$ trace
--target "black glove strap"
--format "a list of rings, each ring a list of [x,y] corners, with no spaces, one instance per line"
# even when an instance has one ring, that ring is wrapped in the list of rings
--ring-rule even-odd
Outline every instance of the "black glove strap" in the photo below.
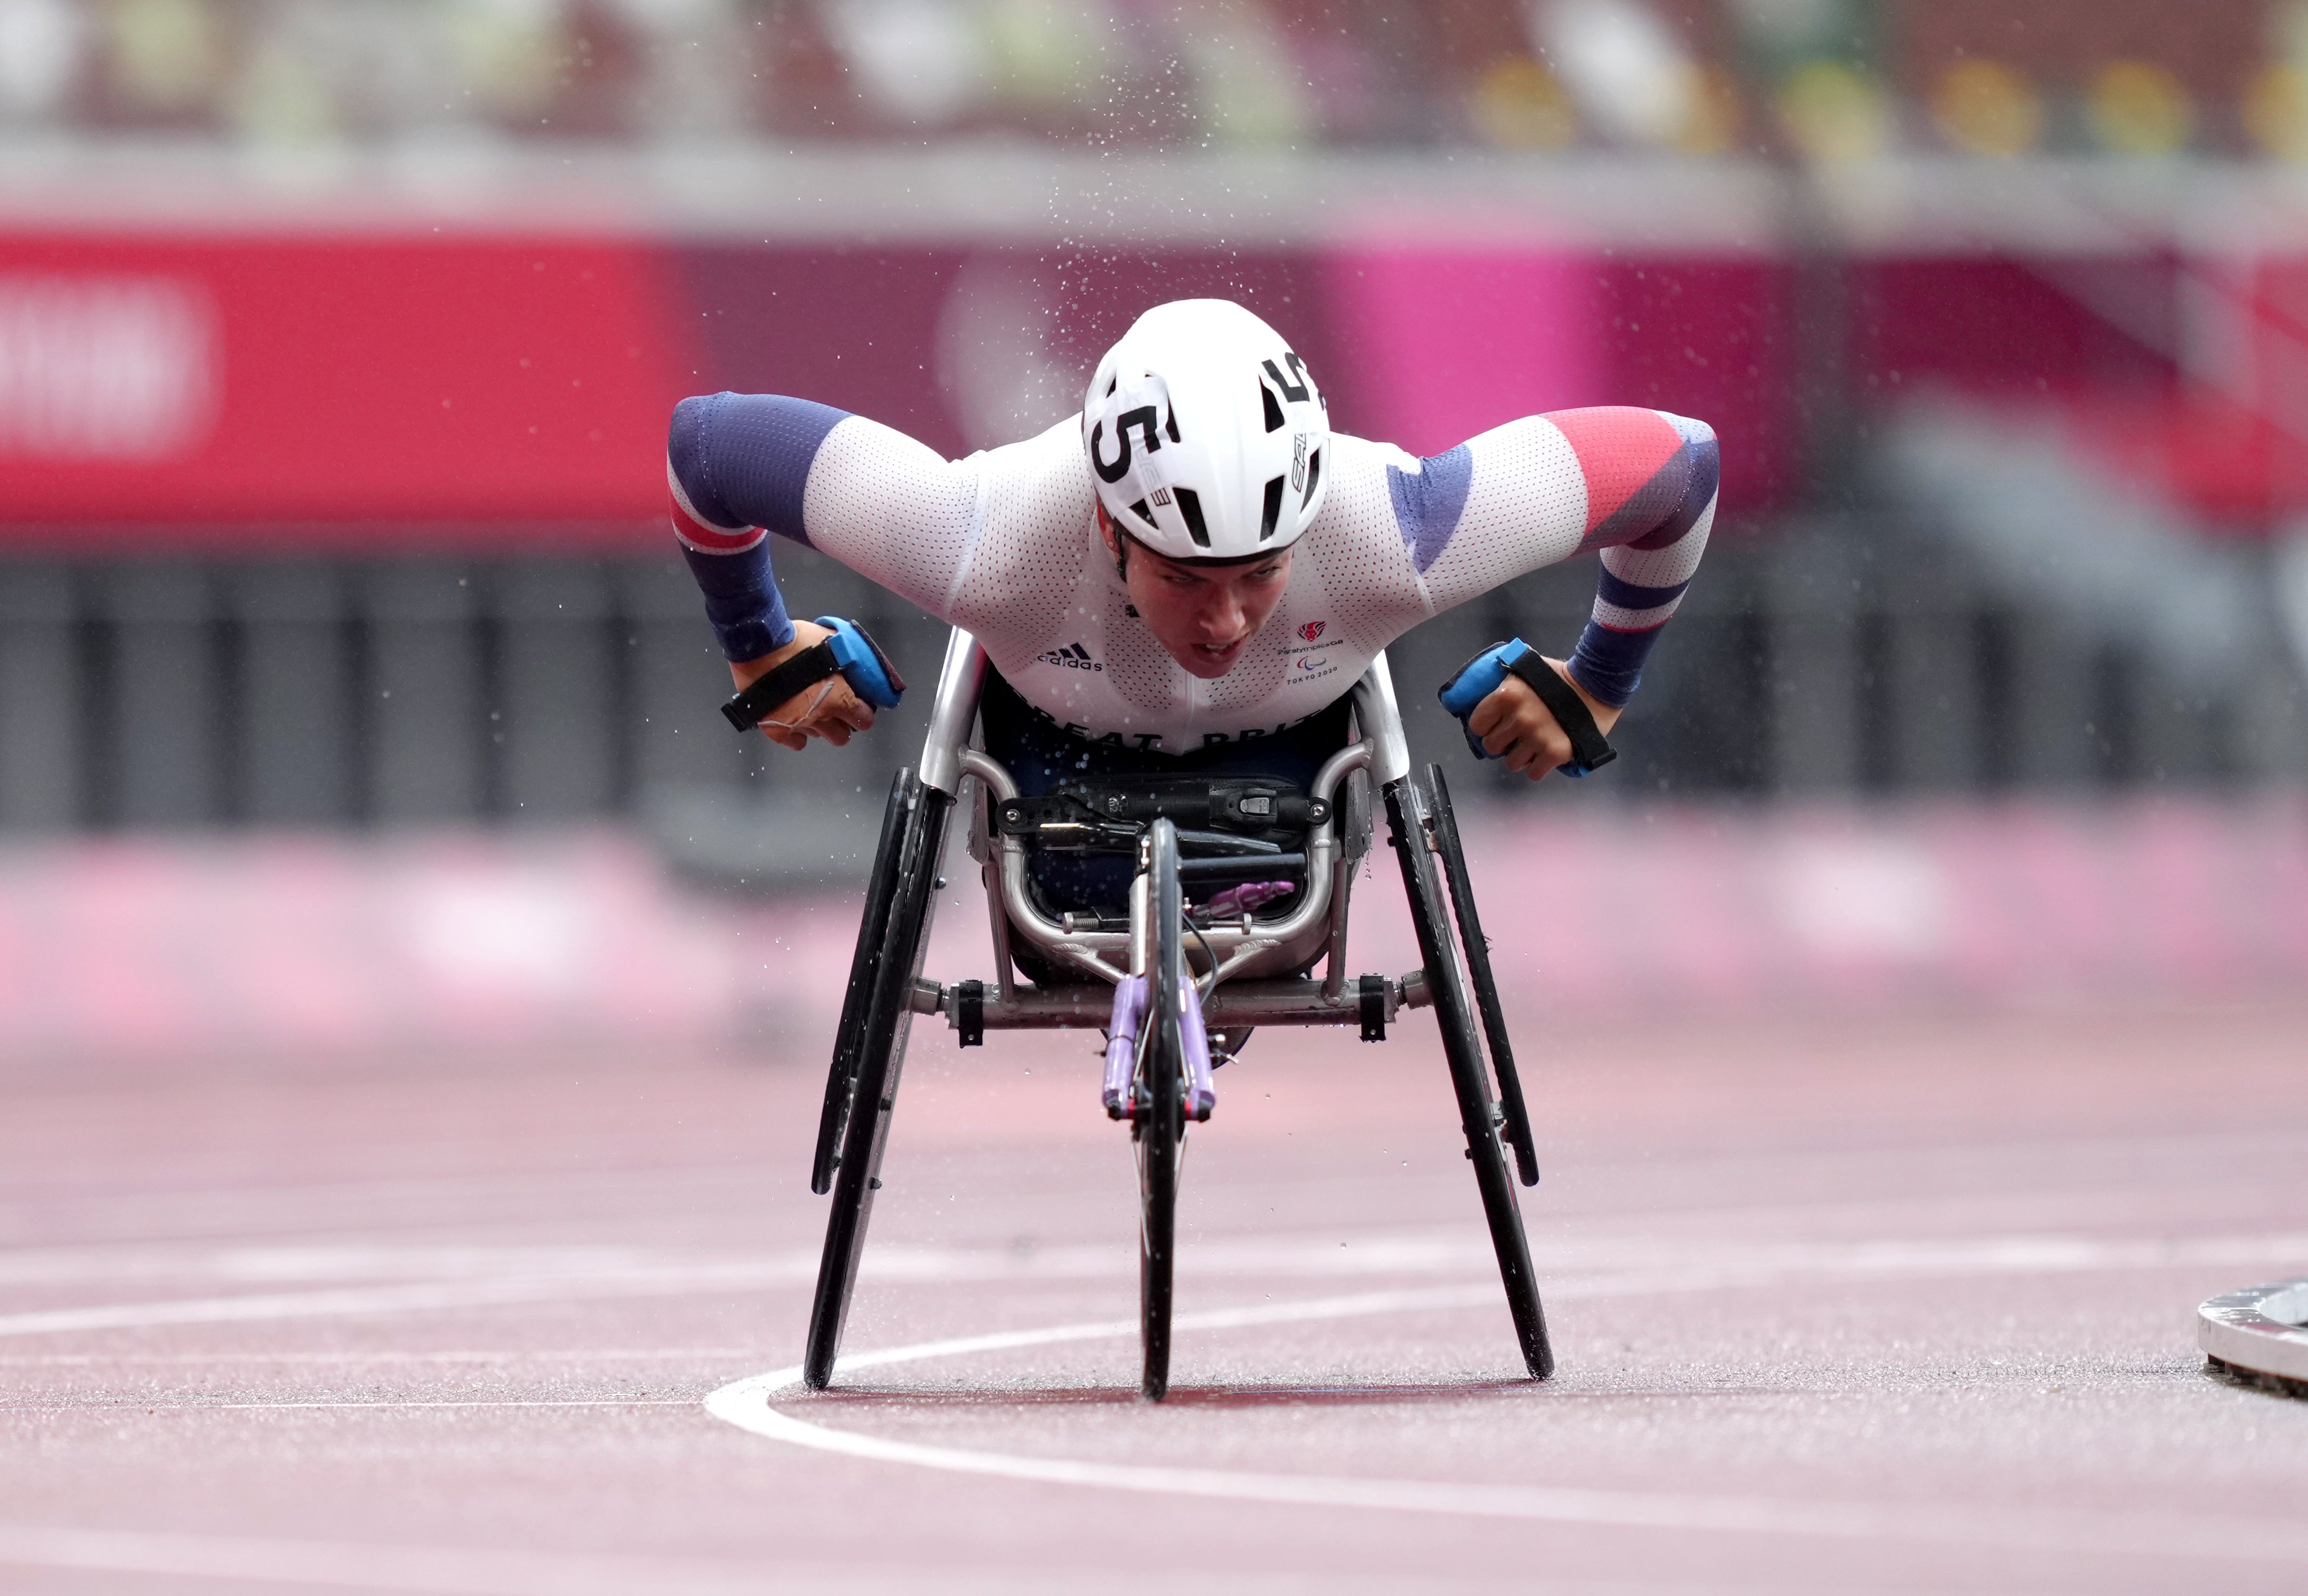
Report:
[[[774,709],[798,694],[835,674],[840,669],[829,641],[821,641],[778,665],[720,706],[725,718],[740,732],[751,731]]]
[[[1504,668],[1529,686],[1545,703],[1570,739],[1573,763],[1587,772],[1598,770],[1618,756],[1595,721],[1592,713],[1578,693],[1534,650],[1528,648]]]

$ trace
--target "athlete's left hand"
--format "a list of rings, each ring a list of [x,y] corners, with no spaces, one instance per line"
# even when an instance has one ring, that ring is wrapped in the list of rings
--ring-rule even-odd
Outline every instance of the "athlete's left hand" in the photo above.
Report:
[[[1526,682],[1510,673],[1500,686],[1483,699],[1468,718],[1468,727],[1490,755],[1504,758],[1507,769],[1538,781],[1572,758],[1572,742],[1546,705]],[[1571,677],[1564,662],[1546,657],[1544,662],[1574,689],[1594,717],[1598,729],[1607,737],[1622,712],[1597,701]]]
[[[774,743],[793,751],[802,751],[811,738],[822,738],[836,746],[845,746],[854,732],[871,729],[875,717],[873,706],[858,697],[839,672],[773,708],[758,727]],[[830,629],[811,621],[795,620],[793,639],[784,647],[768,654],[729,665],[733,681],[740,693],[779,664],[832,635]]]

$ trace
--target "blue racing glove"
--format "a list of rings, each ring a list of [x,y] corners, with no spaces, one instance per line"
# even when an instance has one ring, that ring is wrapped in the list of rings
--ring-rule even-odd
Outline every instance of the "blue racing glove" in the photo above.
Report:
[[[1492,645],[1460,668],[1438,691],[1444,709],[1460,720],[1469,747],[1478,759],[1494,759],[1466,723],[1479,703],[1502,686],[1509,674],[1520,677],[1537,692],[1572,741],[1572,759],[1557,767],[1569,776],[1582,777],[1616,759],[1616,752],[1605,738],[1583,700],[1529,644],[1518,638]]]
[[[901,677],[867,633],[854,622],[836,616],[815,617],[815,624],[829,628],[833,635],[785,660],[723,704],[722,713],[738,731],[751,731],[776,706],[839,671],[859,698],[878,708],[892,708],[900,702],[905,686]]]

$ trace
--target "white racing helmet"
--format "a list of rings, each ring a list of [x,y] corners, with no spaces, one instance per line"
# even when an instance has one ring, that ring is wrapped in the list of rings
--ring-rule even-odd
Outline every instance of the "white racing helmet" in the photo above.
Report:
[[[1297,354],[1260,317],[1229,300],[1173,301],[1147,310],[1101,360],[1090,383],[1081,418],[1083,440],[1100,500],[1116,525],[1163,556],[1181,560],[1234,560],[1286,549],[1302,536],[1319,511],[1327,484],[1324,469],[1329,436],[1326,404]]]

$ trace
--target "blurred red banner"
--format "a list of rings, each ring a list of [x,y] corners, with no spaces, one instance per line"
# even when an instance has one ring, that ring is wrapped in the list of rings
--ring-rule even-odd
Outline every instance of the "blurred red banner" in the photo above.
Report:
[[[15,541],[44,540],[37,529],[63,522],[135,524],[139,535],[208,547],[285,540],[322,548],[386,541],[450,536],[456,523],[492,522],[494,541],[515,527],[633,526],[659,510],[664,417],[692,380],[660,252],[612,243],[557,241],[22,238],[0,238],[0,506]]]
[[[908,244],[864,246],[598,234],[278,233],[254,229],[205,236],[124,230],[0,232],[0,547],[90,554],[125,549],[369,551],[421,548],[657,547],[666,417],[677,398],[721,388],[795,393],[885,420],[951,456],[1029,434],[1071,412],[1098,351],[1153,301],[1216,293],[1250,305],[1306,354],[1340,430],[1431,453],[1531,410],[1601,403],[1648,404],[1708,420],[1723,438],[1726,531],[1796,500],[1822,417],[1849,415],[1862,436],[1919,396],[1944,393],[2071,424],[2077,449],[2221,522],[2255,528],[2308,497],[2279,441],[2307,335],[2287,319],[2298,268],[2265,268],[2256,294],[2226,296],[2264,394],[2192,387],[2149,326],[2125,331],[2117,308],[2175,305],[2181,281],[2168,261],[1873,258],[1844,263],[1833,307],[1792,259],[1768,254],[1673,255],[1529,245],[1317,244],[1244,250],[1177,244],[1130,252]]]

